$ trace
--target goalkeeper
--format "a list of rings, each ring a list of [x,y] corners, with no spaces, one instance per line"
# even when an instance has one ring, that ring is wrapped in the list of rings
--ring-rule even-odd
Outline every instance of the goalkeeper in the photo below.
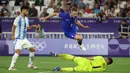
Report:
[[[106,70],[106,66],[112,64],[113,62],[112,58],[108,57],[107,58],[103,58],[102,56],[89,57],[89,58],[78,57],[68,54],[58,54],[51,52],[51,55],[60,57],[66,60],[70,60],[75,62],[75,64],[76,62],[78,66],[74,67],[70,67],[64,68],[58,67],[51,70],[54,71],[70,71],[81,72],[85,72],[100,71],[105,71]]]

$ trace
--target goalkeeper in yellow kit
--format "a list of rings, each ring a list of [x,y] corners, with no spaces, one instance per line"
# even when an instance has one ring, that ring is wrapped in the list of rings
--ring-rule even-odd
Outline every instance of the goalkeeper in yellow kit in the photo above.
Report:
[[[106,66],[112,64],[113,62],[112,58],[109,57],[105,58],[101,57],[103,56],[98,56],[86,58],[82,57],[78,57],[68,54],[58,54],[51,52],[51,55],[56,56],[58,56],[66,60],[70,60],[75,62],[75,64],[76,62],[78,66],[74,67],[70,67],[64,68],[58,67],[51,70],[54,71],[70,71],[81,72],[85,72],[100,71],[104,71],[106,68]]]

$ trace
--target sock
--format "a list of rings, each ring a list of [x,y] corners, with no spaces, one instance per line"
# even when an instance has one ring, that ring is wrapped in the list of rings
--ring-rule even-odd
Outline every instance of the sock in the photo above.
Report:
[[[61,57],[66,60],[73,60],[74,56],[69,54],[60,54],[57,56]]]
[[[29,57],[29,64],[33,64],[33,61],[35,52],[30,52]]]
[[[82,40],[77,40],[79,45],[82,45]]]
[[[20,54],[15,53],[12,58],[11,64],[10,67],[14,67],[15,64],[19,55]]]
[[[74,71],[74,68],[69,67],[67,68],[61,68],[61,71]]]

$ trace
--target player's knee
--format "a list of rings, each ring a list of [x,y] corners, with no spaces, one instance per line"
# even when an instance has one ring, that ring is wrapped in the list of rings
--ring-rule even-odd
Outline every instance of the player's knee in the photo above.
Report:
[[[33,48],[28,49],[31,51],[29,52],[35,52],[35,49]]]
[[[19,49],[18,48],[15,52],[15,53],[20,54],[21,50]]]
[[[76,35],[77,40],[82,40],[82,36],[80,35]]]
[[[82,40],[82,37],[83,36],[79,35],[79,40]]]
[[[81,35],[80,40],[82,40],[83,39]]]

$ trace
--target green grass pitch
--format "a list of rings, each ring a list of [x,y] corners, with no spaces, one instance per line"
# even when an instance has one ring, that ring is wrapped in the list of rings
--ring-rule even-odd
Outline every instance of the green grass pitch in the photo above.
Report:
[[[47,57],[41,56],[35,57],[35,62],[34,62],[38,67],[40,69],[36,70],[35,70],[27,68],[28,61],[28,57],[26,56],[27,57],[23,56],[20,56],[18,59],[15,67],[19,70],[15,71],[8,71],[8,67],[9,67],[12,56],[0,56],[0,73],[90,73],[88,72],[52,72],[51,69],[58,66],[63,67],[73,67],[77,65],[75,63],[71,61],[67,61],[62,59],[58,57]],[[114,57],[113,60],[114,58],[114,63],[112,65],[108,66],[105,72],[89,72],[92,73],[130,73],[130,58],[126,58],[118,57],[119,58]]]

